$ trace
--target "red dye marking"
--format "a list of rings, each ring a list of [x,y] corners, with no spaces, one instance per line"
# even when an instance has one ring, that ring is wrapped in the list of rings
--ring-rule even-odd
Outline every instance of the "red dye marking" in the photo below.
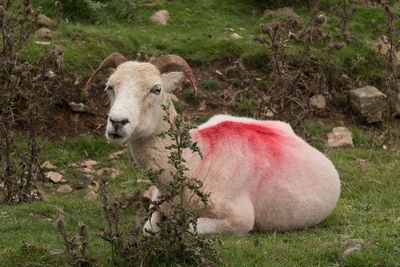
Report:
[[[212,157],[220,151],[224,151],[225,147],[229,147],[226,152],[230,154],[222,155],[227,158],[231,165],[234,164],[233,168],[239,167],[243,164],[250,164],[250,171],[246,179],[256,187],[252,190],[252,198],[255,199],[261,190],[275,173],[281,168],[281,164],[283,160],[284,145],[286,137],[282,136],[279,130],[261,124],[229,121],[225,121],[209,127],[195,131],[196,139],[198,138],[207,144],[201,147],[207,150],[203,152],[204,159],[203,163],[206,164],[219,159]],[[235,155],[236,151],[246,158],[247,162],[241,162],[244,160]],[[233,157],[232,161],[228,158]],[[235,164],[236,157],[238,162]]]
[[[206,152],[205,159],[206,159],[214,154],[217,147],[222,142],[238,148],[238,149],[242,149],[241,153],[251,153],[251,157],[255,168],[259,168],[265,165],[266,161],[269,160],[271,164],[275,165],[280,161],[282,153],[282,135],[276,130],[263,125],[252,123],[248,123],[229,121],[225,121],[203,129],[197,130],[197,134],[201,137],[202,140],[208,144],[209,148]]]

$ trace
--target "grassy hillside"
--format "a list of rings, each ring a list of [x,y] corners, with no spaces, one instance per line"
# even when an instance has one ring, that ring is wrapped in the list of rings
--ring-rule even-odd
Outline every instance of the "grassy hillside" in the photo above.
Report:
[[[123,1],[119,3],[115,1],[59,1],[65,5],[57,7],[49,1],[35,0],[34,5],[41,8],[42,12],[57,21],[59,25],[55,29],[54,44],[62,44],[65,48],[65,63],[68,70],[87,74],[109,53],[118,51],[133,59],[141,52],[151,55],[174,53],[181,55],[195,66],[208,67],[212,62],[240,58],[250,67],[265,67],[266,57],[266,46],[253,40],[260,33],[259,23],[274,20],[274,16],[263,16],[265,7],[279,7],[278,3],[266,4],[261,1],[213,1],[209,0],[195,1]],[[355,42],[348,42],[347,46],[333,55],[337,64],[345,70],[351,68],[351,74],[364,79],[375,80],[379,75],[382,68],[381,61],[371,48],[370,41],[382,35],[385,31],[385,15],[383,9],[378,6],[359,5],[353,19],[350,23],[350,28],[354,36]],[[324,28],[332,35],[331,40],[340,41],[334,32],[341,32],[338,28],[340,20],[336,11],[341,0],[322,0],[320,10],[328,15],[328,20]],[[148,19],[154,12],[163,9],[169,10],[171,18],[167,26],[156,25]],[[298,3],[293,8],[307,23],[311,20],[310,11],[312,4]],[[26,52],[27,57],[37,57],[45,47],[32,43]],[[323,49],[324,43],[316,44],[315,55],[324,57],[328,56]],[[232,29],[244,38],[237,40],[228,40]],[[377,27],[371,27],[372,21]]]
[[[104,138],[78,134],[94,127],[97,134],[104,126],[107,104],[97,91],[95,97],[86,99],[79,93],[85,80],[108,54],[117,51],[134,60],[140,55],[147,57],[170,53],[178,54],[187,59],[199,77],[200,93],[197,97],[191,90],[179,93],[180,103],[176,104],[178,110],[184,110],[189,117],[197,112],[203,100],[207,100],[207,110],[193,119],[203,123],[212,113],[223,112],[256,117],[257,112],[266,106],[274,95],[268,90],[273,82],[269,76],[271,51],[266,44],[256,41],[260,32],[260,24],[282,19],[279,14],[263,14],[266,8],[273,9],[290,5],[306,26],[312,26],[314,1],[212,0],[120,0],[32,0],[33,5],[53,20],[51,45],[36,44],[37,38],[32,36],[23,52],[23,58],[36,63],[43,52],[55,45],[64,45],[64,68],[56,75],[61,80],[73,79],[67,83],[59,85],[63,93],[59,102],[51,104],[47,113],[48,132],[54,131],[57,138],[39,137],[41,147],[40,162],[50,160],[64,176],[65,182],[73,187],[73,192],[65,194],[56,192],[59,185],[48,183],[38,185],[44,197],[43,201],[12,206],[0,204],[0,266],[67,266],[61,238],[56,229],[55,217],[58,209],[63,209],[69,222],[69,229],[73,231],[81,220],[88,225],[90,234],[90,253],[100,266],[107,266],[111,248],[98,236],[105,225],[100,200],[85,200],[88,190],[71,165],[90,158],[99,162],[95,168],[113,167],[121,171],[110,183],[111,190],[118,193],[135,189],[133,180],[143,178],[140,171],[133,167],[126,151],[119,160],[110,160],[108,155],[122,148],[107,143]],[[319,71],[318,67],[329,69],[324,77],[328,79],[328,107],[323,113],[309,109],[309,96],[324,90],[315,85],[314,91],[300,88],[299,109],[310,110],[307,119],[299,119],[296,131],[315,147],[324,150],[327,134],[334,126],[345,125],[353,132],[354,149],[324,151],[338,169],[342,183],[342,193],[337,207],[329,218],[318,226],[302,231],[286,233],[253,233],[241,236],[225,235],[217,236],[222,242],[217,244],[222,266],[400,266],[400,213],[398,205],[400,162],[400,122],[387,116],[385,123],[364,126],[353,116],[346,94],[348,87],[369,84],[383,87],[388,67],[386,60],[370,43],[387,33],[387,15],[380,5],[367,1],[355,1],[355,12],[348,24],[350,36],[346,37],[340,29],[343,20],[338,11],[346,0],[321,0],[318,9],[328,16],[323,26],[324,37],[311,44],[309,60],[318,62],[313,68],[305,69],[302,78],[307,79]],[[282,38],[288,46],[280,56],[285,60],[293,56],[296,65],[287,69],[303,68],[303,43],[287,39],[287,30]],[[171,18],[167,26],[156,25],[148,19],[153,13],[162,9],[168,10]],[[96,111],[91,114],[72,112],[67,103],[71,101],[82,101]],[[360,239],[360,250],[344,255],[345,243],[353,239]],[[274,111],[273,119],[291,119],[299,114],[289,111],[286,117]],[[18,145],[21,150],[27,150],[26,134],[22,132]],[[239,63],[245,66],[234,73],[229,78],[229,68]],[[399,1],[391,0],[394,10],[400,15]],[[332,43],[345,43],[341,49],[328,49]],[[230,36],[234,32],[243,37],[234,41]],[[284,110],[294,103],[288,101],[282,105]],[[400,37],[395,35],[395,44],[400,45]],[[294,27],[293,33],[298,34],[299,28]],[[217,74],[216,69],[223,71],[223,75]],[[396,20],[396,26],[400,28],[400,21]],[[80,81],[73,86],[75,79]]]
[[[333,161],[341,175],[342,193],[337,207],[329,218],[321,224],[308,230],[288,233],[254,233],[242,236],[220,235],[222,243],[217,246],[222,259],[222,266],[397,266],[400,261],[399,233],[400,227],[397,198],[400,187],[397,181],[400,170],[399,151],[383,151],[364,149],[349,149],[337,151],[328,151],[328,155]],[[45,195],[44,201],[14,206],[1,206],[0,219],[0,266],[62,266],[66,265],[61,238],[55,227],[55,216],[58,209],[63,208],[67,217],[70,230],[74,231],[78,222],[82,221],[88,225],[90,233],[90,254],[96,257],[102,266],[107,266],[108,248],[105,242],[98,236],[105,223],[102,217],[100,201],[83,199],[88,189],[75,190],[70,194],[54,193],[55,185],[48,185],[43,188]],[[65,170],[68,183],[73,185],[76,181],[68,164],[78,163],[88,157],[99,161],[97,168],[113,166],[121,170],[120,174],[111,181],[111,186],[116,192],[132,190],[132,181],[138,175],[131,167],[126,153],[121,160],[111,162],[107,156],[118,149],[102,140],[81,137],[75,140],[54,142],[42,141],[47,145],[41,159],[49,160],[58,167],[58,171]],[[344,245],[349,239],[363,239],[362,250],[343,256]]]

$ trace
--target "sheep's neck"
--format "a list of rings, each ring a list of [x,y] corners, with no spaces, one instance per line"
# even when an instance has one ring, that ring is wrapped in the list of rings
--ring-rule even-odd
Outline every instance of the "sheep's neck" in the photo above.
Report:
[[[172,144],[172,140],[168,137],[162,138],[158,136],[160,133],[165,131],[169,129],[169,125],[167,122],[163,121],[158,130],[156,134],[150,137],[137,139],[130,142],[129,145],[131,154],[136,162],[141,168],[146,169],[165,169],[164,173],[169,173],[170,165],[168,162],[168,156],[169,154],[166,148],[168,145]]]

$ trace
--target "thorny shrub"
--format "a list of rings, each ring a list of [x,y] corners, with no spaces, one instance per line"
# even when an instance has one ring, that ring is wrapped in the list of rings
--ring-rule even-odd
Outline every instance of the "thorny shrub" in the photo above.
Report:
[[[306,25],[297,33],[293,33],[278,21],[274,21],[270,23],[261,25],[261,32],[266,35],[263,42],[267,45],[268,50],[267,55],[269,62],[267,69],[269,76],[269,85],[263,93],[267,95],[268,101],[264,101],[264,106],[260,107],[260,117],[268,112],[273,112],[278,118],[290,121],[294,127],[298,126],[307,116],[313,112],[309,107],[309,98],[316,94],[321,94],[330,99],[332,91],[338,89],[339,83],[334,89],[335,84],[333,80],[337,79],[338,73],[332,61],[327,58],[323,59],[315,56],[311,53],[311,48],[324,37],[323,26],[326,20],[325,14],[316,12],[316,14],[308,25]],[[286,52],[289,46],[298,47],[302,47],[298,53],[288,55]]]
[[[102,209],[106,224],[100,235],[102,239],[108,242],[111,248],[111,254],[109,259],[114,266],[137,266],[139,262],[143,262],[149,248],[152,244],[147,241],[142,234],[143,227],[146,216],[146,211],[144,206],[145,202],[142,196],[141,190],[131,193],[123,193],[117,196],[113,195],[108,188],[108,178],[102,176],[100,184],[100,191],[102,203]]]
[[[395,23],[398,18],[392,6],[386,1],[382,1],[381,4],[385,12],[387,20],[386,19],[385,31],[387,39],[388,45],[386,56],[386,68],[382,79],[383,87],[383,92],[389,96],[389,100],[392,107],[394,107],[395,103],[394,99],[397,99],[397,95],[400,94],[400,68],[398,58],[399,50],[399,46],[398,41],[400,34],[400,30]]]
[[[217,259],[216,253],[213,248],[213,240],[202,237],[197,234],[197,221],[200,211],[207,206],[209,195],[202,192],[202,183],[194,178],[189,178],[186,174],[187,169],[183,155],[184,150],[189,149],[194,153],[201,155],[196,143],[192,142],[189,131],[195,126],[184,121],[182,115],[177,115],[172,122],[169,112],[169,104],[162,107],[166,113],[163,119],[169,123],[169,129],[161,134],[161,138],[170,138],[173,143],[165,148],[170,150],[169,163],[174,167],[175,172],[171,174],[172,178],[169,182],[159,180],[156,172],[149,176],[152,182],[160,188],[163,188],[165,192],[155,200],[152,201],[149,219],[154,213],[158,213],[163,219],[159,225],[160,231],[150,237],[151,243],[157,244],[151,251],[151,257],[157,261],[172,264],[186,264],[190,266],[211,266]]]
[[[81,222],[78,224],[77,231],[77,235],[72,235],[67,229],[67,224],[65,216],[63,210],[59,210],[57,216],[57,226],[58,230],[62,236],[65,248],[65,253],[67,257],[68,263],[74,266],[85,267],[94,266],[94,260],[87,253],[89,245],[89,235],[87,226]]]
[[[143,184],[135,183],[136,191],[129,193],[125,192],[119,195],[113,195],[108,186],[108,175],[101,176],[100,191],[103,213],[105,220],[105,226],[100,235],[102,239],[109,243],[111,249],[109,261],[114,266],[213,266],[218,259],[213,246],[214,240],[199,236],[196,229],[200,210],[206,207],[209,195],[202,192],[202,182],[186,176],[185,160],[182,154],[184,150],[189,149],[196,153],[200,153],[197,144],[192,142],[188,131],[194,127],[183,120],[182,116],[177,116],[174,121],[170,121],[169,106],[163,106],[166,113],[164,117],[171,127],[162,133],[160,138],[169,138],[173,141],[171,145],[165,148],[170,149],[169,162],[175,168],[175,172],[171,174],[171,180],[167,182],[162,182],[159,177],[163,170],[147,170],[142,173],[150,184],[166,190],[163,194],[149,203],[145,199],[142,194]],[[88,239],[87,234],[80,234],[78,229],[78,236],[73,237],[66,229],[64,214],[58,218],[58,228],[63,237],[66,255],[70,264],[74,266],[89,266],[96,263],[86,252]],[[160,229],[158,233],[149,232],[143,233],[143,227],[146,220],[150,220],[156,212],[163,220],[156,226]]]
[[[48,87],[57,88],[49,76],[49,71],[46,67],[51,65],[51,56],[43,56],[38,67],[26,62],[21,59],[21,52],[27,44],[29,38],[35,30],[39,13],[33,9],[29,0],[18,1],[8,1],[2,0],[0,4],[0,36],[1,40],[0,49],[0,189],[3,193],[5,202],[10,203],[18,203],[22,201],[30,201],[40,199],[41,197],[34,184],[36,180],[43,178],[38,159],[38,146],[36,141],[40,123],[42,119],[40,115],[40,108],[48,104],[54,94],[50,94]],[[17,128],[25,130],[28,137],[28,145],[24,148],[17,148]]]

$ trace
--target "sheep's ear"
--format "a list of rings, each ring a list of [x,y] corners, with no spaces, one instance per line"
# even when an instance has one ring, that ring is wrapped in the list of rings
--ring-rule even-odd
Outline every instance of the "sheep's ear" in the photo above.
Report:
[[[185,74],[182,72],[170,72],[168,73],[162,74],[163,81],[164,87],[167,92],[172,92],[176,87],[179,82],[184,78]]]

